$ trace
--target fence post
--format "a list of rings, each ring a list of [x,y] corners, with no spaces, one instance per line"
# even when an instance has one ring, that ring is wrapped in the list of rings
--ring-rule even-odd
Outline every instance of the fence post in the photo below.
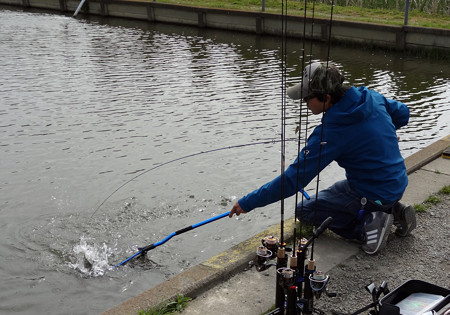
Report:
[[[404,24],[405,26],[408,25],[408,20],[409,10],[410,4],[410,0],[406,0],[405,9],[405,13]]]
[[[265,0],[262,0],[262,10],[264,13],[265,9]]]
[[[86,0],[81,0],[75,12],[74,11],[73,17],[77,16],[77,15],[81,9]]]

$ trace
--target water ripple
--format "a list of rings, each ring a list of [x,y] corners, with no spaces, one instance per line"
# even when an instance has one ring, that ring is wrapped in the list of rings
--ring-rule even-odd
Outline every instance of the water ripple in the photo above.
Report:
[[[8,301],[5,308],[25,314],[31,312],[47,314],[69,312],[77,306],[81,313],[100,313],[109,307],[220,251],[277,222],[270,207],[238,221],[229,220],[179,239],[151,254],[146,264],[89,280],[79,275],[101,275],[108,266],[132,254],[138,246],[153,242],[175,230],[228,210],[236,195],[240,195],[271,179],[279,170],[279,144],[271,144],[221,151],[175,162],[132,181],[101,209],[93,219],[89,217],[105,197],[129,179],[155,166],[197,152],[280,137],[281,75],[278,38],[266,37],[146,23],[109,20],[81,20],[63,16],[0,9],[0,129],[2,153],[0,172],[1,254],[7,263],[0,265],[1,301]],[[332,47],[333,59],[344,72],[348,83],[368,86],[408,104],[411,112],[410,124],[399,131],[401,148],[405,157],[448,134],[450,86],[449,70],[437,62]],[[301,64],[299,41],[288,41],[288,85],[298,83]],[[299,115],[298,103],[287,100],[287,137],[294,137]],[[321,177],[324,186],[343,175],[330,168],[331,175]],[[310,117],[308,126],[302,121],[302,132],[310,130],[320,122],[320,117]],[[325,47],[314,45],[313,60],[324,59]],[[288,156],[293,159],[296,155],[297,144],[287,143]],[[87,306],[80,306],[73,296],[82,297]],[[27,303],[15,296],[16,291],[23,292]],[[89,274],[95,262],[100,264],[94,274]]]

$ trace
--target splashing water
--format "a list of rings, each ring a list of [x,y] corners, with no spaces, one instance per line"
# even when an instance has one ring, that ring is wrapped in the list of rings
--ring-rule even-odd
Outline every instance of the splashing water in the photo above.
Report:
[[[84,236],[80,237],[80,243],[73,247],[73,251],[76,257],[76,263],[69,263],[69,267],[70,267],[82,273],[83,276],[92,277],[96,277],[103,276],[106,271],[112,268],[108,263],[108,257],[112,255],[112,249],[107,247],[107,246],[104,242],[103,245],[90,244],[93,240]]]

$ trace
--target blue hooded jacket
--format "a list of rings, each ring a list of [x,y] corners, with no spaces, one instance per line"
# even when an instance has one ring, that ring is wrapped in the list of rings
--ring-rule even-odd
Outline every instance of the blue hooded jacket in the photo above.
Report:
[[[284,190],[284,198],[290,197],[307,185],[319,173],[318,163],[320,154],[320,171],[334,160],[346,170],[346,177],[352,189],[360,195],[370,200],[379,200],[384,204],[399,200],[403,194],[408,182],[405,165],[399,149],[396,130],[408,123],[409,117],[409,110],[407,106],[400,102],[388,99],[377,92],[364,87],[350,87],[342,99],[331,107],[323,116],[321,124],[314,129],[300,155],[286,170],[284,174],[285,185]],[[239,204],[243,210],[247,212],[259,207],[265,206],[281,199],[281,175],[240,199]],[[322,124],[323,126],[322,145],[321,140]],[[299,179],[299,187],[297,187],[297,174]]]

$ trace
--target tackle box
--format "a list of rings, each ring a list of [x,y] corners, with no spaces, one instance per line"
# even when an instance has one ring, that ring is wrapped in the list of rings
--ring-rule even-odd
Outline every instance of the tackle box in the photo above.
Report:
[[[409,280],[385,296],[380,300],[379,315],[433,315],[446,315],[450,314],[450,290],[421,280]]]

